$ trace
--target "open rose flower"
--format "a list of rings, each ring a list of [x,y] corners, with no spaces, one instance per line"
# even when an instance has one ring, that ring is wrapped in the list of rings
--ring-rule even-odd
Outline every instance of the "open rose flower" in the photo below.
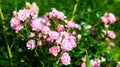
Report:
[[[62,64],[67,65],[69,65],[71,60],[71,59],[68,53],[66,52],[64,52],[60,57]]]
[[[101,19],[104,24],[113,23],[116,21],[116,18],[114,14],[112,13],[105,13],[104,16],[101,17]]]
[[[23,27],[23,25],[21,23],[19,18],[17,17],[13,17],[10,22],[11,23],[11,27],[15,30],[18,31],[22,29]]]
[[[55,55],[53,56],[57,56],[60,51],[60,50],[59,46],[52,46],[49,50],[50,54]]]
[[[26,45],[28,49],[34,50],[33,49],[37,46],[35,44],[35,40],[32,40],[32,39],[28,41]]]
[[[59,33],[54,31],[51,31],[48,33],[50,38],[54,40],[55,38],[55,40],[59,38]]]
[[[116,35],[113,31],[109,30],[107,31],[108,37],[109,37],[113,39],[117,36]]]

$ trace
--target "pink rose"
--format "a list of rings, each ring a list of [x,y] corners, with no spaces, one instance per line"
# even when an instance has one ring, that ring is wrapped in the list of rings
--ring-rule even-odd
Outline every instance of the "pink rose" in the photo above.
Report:
[[[112,13],[105,13],[104,16],[101,17],[102,21],[104,24],[113,23],[116,21],[116,18],[114,14]]]
[[[33,19],[31,24],[32,30],[40,30],[42,26],[41,19],[39,18],[35,18],[37,19]]]
[[[97,59],[93,59],[95,60],[90,60],[91,63],[93,67],[99,67],[101,65],[99,64],[98,63]]]
[[[65,31],[64,25],[58,25],[57,30],[58,32],[62,32]]]
[[[60,57],[62,64],[67,65],[69,65],[71,60],[71,59],[68,53],[66,52],[64,52]]]
[[[107,31],[108,37],[109,37],[113,39],[117,36],[116,35],[113,31],[109,30]]]
[[[118,67],[120,67],[120,61],[118,61]]]
[[[34,50],[33,49],[37,46],[35,44],[35,40],[32,40],[32,39],[28,41],[26,45],[28,49]]]
[[[109,21],[110,23],[114,23],[116,20],[116,18],[114,14],[113,13],[109,13],[108,16]]]
[[[45,25],[50,26],[51,24],[48,17],[46,16],[43,17],[43,18],[45,21]]]
[[[66,17],[63,12],[61,12],[57,10],[54,8],[52,8],[52,12],[46,14],[51,17],[53,18],[51,19],[59,19],[64,20]]]
[[[75,37],[73,36],[69,36],[67,37],[66,37],[62,40],[61,47],[62,50],[67,51],[71,50],[77,46],[75,41]]]
[[[81,67],[86,67],[86,63],[84,61],[81,65]]]
[[[55,40],[59,38],[59,33],[54,31],[51,31],[48,33],[50,38],[54,40],[55,38]]]
[[[41,33],[48,34],[50,32],[50,28],[47,26],[42,26],[41,31],[43,32]]]
[[[19,10],[18,15],[18,16],[22,22],[23,21],[26,20],[30,15],[30,14],[27,9],[22,9],[24,10]]]
[[[53,56],[57,56],[60,51],[60,50],[59,46],[52,46],[49,50],[50,54],[55,55]]]
[[[42,33],[38,33],[38,36],[39,38],[42,37]]]
[[[30,36],[31,38],[35,36],[35,33],[31,32],[30,31]]]
[[[23,25],[21,23],[19,18],[17,17],[13,17],[10,22],[11,23],[11,27],[15,30],[18,31],[22,29],[23,27]]]
[[[46,40],[49,44],[50,43],[54,41],[50,38],[46,38]]]
[[[17,16],[17,11],[13,11],[13,15],[16,16]]]
[[[40,39],[37,43],[38,46],[41,46],[42,45],[42,41]]]
[[[74,28],[75,27],[75,23],[74,22],[65,20],[66,26],[66,27],[70,28]]]
[[[103,20],[101,21],[105,24],[108,24],[109,22],[108,18],[104,16],[100,18]]]

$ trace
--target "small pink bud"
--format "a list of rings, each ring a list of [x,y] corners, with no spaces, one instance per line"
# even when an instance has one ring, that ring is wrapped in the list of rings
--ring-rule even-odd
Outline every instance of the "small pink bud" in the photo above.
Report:
[[[38,46],[41,46],[42,45],[42,41],[40,39],[37,43]]]

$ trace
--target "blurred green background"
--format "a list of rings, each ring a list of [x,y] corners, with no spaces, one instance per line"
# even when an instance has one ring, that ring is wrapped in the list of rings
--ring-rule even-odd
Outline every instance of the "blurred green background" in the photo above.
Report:
[[[100,19],[104,14],[106,12],[114,13],[117,18],[117,22],[116,22],[113,24],[111,24],[109,29],[112,30],[114,30],[116,34],[116,38],[113,40],[111,41],[115,42],[115,46],[113,51],[115,54],[115,59],[116,61],[120,61],[120,19],[119,21],[120,17],[120,0],[79,0],[77,8],[77,12],[76,10],[74,17],[74,21],[79,24],[82,24],[80,23],[85,22],[87,24],[94,26],[95,24],[99,24],[103,25]],[[25,6],[25,2],[36,2],[40,9],[40,11],[39,16],[43,16],[46,12],[50,12],[53,7],[60,11],[64,12],[65,14],[69,20],[71,19],[74,8],[74,4],[75,5],[77,0],[76,1],[74,0],[0,0],[0,6],[3,12],[3,14],[5,18],[5,26],[8,26],[8,28],[7,32],[11,33],[7,35],[9,37],[8,39],[10,44],[11,42],[12,41],[10,37],[12,36],[16,34],[10,34],[14,32],[13,31],[10,26],[10,18],[11,20],[13,10],[18,10],[24,7]],[[3,35],[2,25],[0,25],[0,57],[1,55],[0,60],[4,60],[2,59],[5,54],[8,55],[2,51],[6,51],[6,49],[2,47],[5,46],[5,41]],[[97,26],[101,28],[104,26]],[[8,63],[7,60],[6,63]],[[13,51],[15,50],[14,48]],[[99,29],[98,30],[99,32]],[[14,60],[13,61],[14,63]]]

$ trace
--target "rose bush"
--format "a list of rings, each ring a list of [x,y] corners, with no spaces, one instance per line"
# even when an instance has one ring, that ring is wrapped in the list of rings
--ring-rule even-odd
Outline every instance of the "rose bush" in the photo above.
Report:
[[[29,3],[31,2],[27,2],[23,5],[21,3],[20,7],[15,8],[10,11],[13,14],[8,14],[4,12],[4,8],[0,7],[1,23],[1,29],[0,33],[1,33],[0,38],[2,38],[0,42],[1,47],[0,51],[1,55],[0,60],[1,58],[0,65],[1,66],[16,66],[14,67],[21,66],[31,66],[29,67],[35,66],[42,67],[40,66],[57,67],[66,66],[71,67],[75,66],[84,67],[114,67],[118,66],[119,67],[119,52],[117,52],[117,49],[120,49],[116,47],[119,42],[118,34],[116,30],[117,30],[119,23],[115,23],[119,21],[119,17],[115,16],[120,14],[118,14],[111,10],[107,11],[104,10],[98,11],[94,9],[96,7],[94,6],[88,7],[86,8],[81,5],[86,5],[86,4],[78,0],[72,2],[68,2],[74,4],[68,6],[72,8],[65,7],[67,6],[62,7],[63,9],[58,8],[60,7],[53,7],[55,6],[50,7],[44,11],[44,6],[39,4],[39,7],[35,2]],[[95,9],[99,9],[106,8],[101,6],[101,8],[97,8]],[[113,28],[115,24],[117,28],[113,29]],[[68,5],[68,4],[67,0],[66,2],[67,3],[63,5]],[[105,3],[110,1],[103,1]],[[91,3],[95,3],[92,0]],[[97,0],[96,3],[100,2]],[[3,47],[3,44],[7,44],[5,45]],[[86,3],[89,1],[85,1]]]

